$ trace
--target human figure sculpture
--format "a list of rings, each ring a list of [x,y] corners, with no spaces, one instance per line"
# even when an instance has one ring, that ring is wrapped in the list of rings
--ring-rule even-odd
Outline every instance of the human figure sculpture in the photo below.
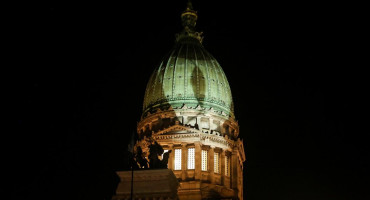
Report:
[[[171,150],[169,150],[169,151],[163,154],[163,158],[161,162],[161,168],[165,169],[169,167],[167,167],[169,156],[169,155],[171,152]]]
[[[149,146],[149,154],[148,159],[149,157],[149,163],[148,161],[144,156],[143,149],[139,146],[137,146],[136,150],[136,154],[133,160],[134,162],[134,169],[149,169],[147,168],[154,169],[166,169],[168,164],[169,154],[173,151],[169,150],[168,152],[164,153],[162,146],[155,141],[152,141],[150,145]],[[161,161],[158,156],[162,156],[163,153],[163,158]]]
[[[149,165],[151,169],[156,169],[161,168],[161,161],[158,157],[162,155],[164,151],[161,145],[160,145],[155,141],[149,145],[149,154],[150,152],[149,159]]]
[[[137,147],[137,152],[135,156],[136,161],[139,166],[139,168],[142,168],[147,169],[148,167],[148,162],[146,158],[144,157],[143,152],[140,146]]]

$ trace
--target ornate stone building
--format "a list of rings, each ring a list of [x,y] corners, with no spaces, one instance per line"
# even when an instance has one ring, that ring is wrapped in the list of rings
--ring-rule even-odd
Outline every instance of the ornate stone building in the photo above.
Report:
[[[178,195],[179,199],[243,199],[243,164],[245,157],[243,142],[238,138],[239,132],[238,123],[235,119],[231,90],[225,74],[217,60],[202,46],[203,35],[195,31],[195,27],[198,16],[189,2],[186,9],[181,15],[182,23],[184,30],[176,35],[176,42],[173,48],[152,74],[146,88],[143,106],[143,113],[137,128],[139,139],[136,145],[141,147],[148,155],[148,145],[154,140],[161,144],[165,151],[172,150],[169,157],[168,168],[172,170],[179,182]]]

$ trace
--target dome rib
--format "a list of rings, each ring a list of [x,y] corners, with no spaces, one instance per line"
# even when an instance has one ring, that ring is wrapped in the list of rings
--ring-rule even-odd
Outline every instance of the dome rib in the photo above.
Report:
[[[199,71],[197,55],[194,45],[193,47],[194,53],[194,59],[195,61],[194,68],[196,71],[196,77],[195,75],[196,81],[196,90],[195,97],[199,96],[199,87],[200,89],[199,82],[199,73],[198,69]]]
[[[188,66],[187,68],[188,54],[188,45],[186,45],[185,61],[184,70],[184,75],[183,73],[184,81],[184,95],[186,98],[187,94],[187,70]]]
[[[210,73],[209,72],[210,70],[207,63],[208,62],[204,62],[204,66],[206,70],[207,74],[207,79],[210,80]],[[200,49],[200,53],[201,53],[204,59],[204,61],[206,61],[207,60],[204,55],[203,50],[204,49]],[[211,90],[210,84],[207,85],[208,89],[208,93],[212,91]]]
[[[180,33],[176,34],[176,43],[172,50],[163,58],[161,63],[155,70],[150,78],[145,91],[143,109],[143,116],[160,108],[165,108],[171,106],[174,108],[181,108],[184,104],[188,104],[188,108],[202,107],[204,109],[208,109],[213,108],[214,112],[224,116],[233,116],[233,106],[231,93],[229,84],[223,70],[217,61],[201,44],[203,40],[202,32],[196,32],[195,27],[197,19],[197,15],[190,5],[182,14],[181,17],[184,28]]]
[[[192,38],[185,38],[178,42],[162,61],[160,65],[154,71],[147,85],[143,108],[143,115],[164,106],[180,107],[184,104],[194,108],[199,105],[203,108],[209,108],[213,107],[217,111],[232,115],[232,99],[229,84],[223,71],[220,65],[206,49],[197,41]]]

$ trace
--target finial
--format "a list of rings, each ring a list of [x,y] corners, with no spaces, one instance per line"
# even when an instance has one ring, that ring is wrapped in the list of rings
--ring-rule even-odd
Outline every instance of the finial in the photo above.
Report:
[[[187,9],[192,10],[193,10],[192,2],[189,0],[188,0],[187,5]]]
[[[182,12],[181,16],[182,22],[184,29],[180,34],[177,34],[177,41],[184,37],[189,36],[193,37],[197,39],[202,43],[203,38],[202,33],[203,32],[200,33],[195,31],[196,22],[198,17],[197,12],[193,10],[193,6],[190,0],[187,2],[187,6],[186,9]]]
[[[191,29],[192,31],[195,27],[196,23],[198,16],[197,17],[197,12],[193,10],[193,7],[191,1],[188,1],[187,6],[185,10],[181,15],[182,20],[182,24],[186,30],[187,27]]]

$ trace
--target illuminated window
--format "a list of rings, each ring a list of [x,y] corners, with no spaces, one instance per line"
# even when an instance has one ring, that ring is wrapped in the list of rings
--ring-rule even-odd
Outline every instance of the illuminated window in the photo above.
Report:
[[[175,165],[174,170],[181,170],[181,149],[175,149]]]
[[[208,151],[206,150],[202,150],[202,154],[201,159],[202,159],[201,166],[201,170],[203,171],[207,171],[208,167],[208,163],[207,165],[208,159]]]
[[[230,171],[229,160],[229,156],[225,156],[225,174],[226,176],[230,176]]]
[[[220,173],[219,168],[219,153],[215,152],[214,155],[214,173]]]
[[[195,148],[188,148],[188,163],[187,161],[188,165],[188,169],[195,169]]]

